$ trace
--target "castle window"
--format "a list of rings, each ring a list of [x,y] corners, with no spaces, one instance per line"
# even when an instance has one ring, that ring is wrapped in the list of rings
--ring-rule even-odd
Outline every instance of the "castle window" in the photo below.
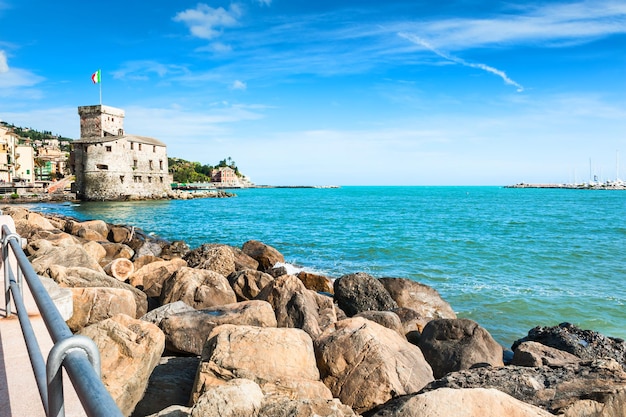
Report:
[[[142,149],[142,144],[140,144],[142,143],[138,144],[138,150],[141,151]]]
[[[120,178],[120,182],[123,183],[124,181],[125,176],[123,175],[121,175]]]
[[[132,142],[130,142],[130,149],[133,150],[134,148],[134,143]]]
[[[153,152],[156,152],[156,147],[157,146],[153,145]]]
[[[153,168],[153,161],[151,160],[149,160],[149,169],[152,170]]]
[[[97,169],[104,170],[108,170],[108,165],[102,164],[97,164],[96,167]]]
[[[151,183],[152,181],[152,177],[148,176],[150,177],[146,177],[148,178],[148,183]]]
[[[163,170],[163,162],[161,159],[159,162],[159,169],[162,170]]]
[[[133,160],[133,168],[137,168],[137,160],[135,160],[137,159]]]
[[[106,152],[110,152],[112,151],[112,147],[110,146],[106,146]]]
[[[159,177],[159,182],[162,183],[163,183],[163,177]]]

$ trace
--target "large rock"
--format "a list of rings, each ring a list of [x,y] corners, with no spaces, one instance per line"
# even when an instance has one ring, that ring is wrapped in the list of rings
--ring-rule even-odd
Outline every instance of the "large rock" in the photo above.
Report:
[[[183,258],[186,254],[190,252],[189,246],[186,242],[179,240],[173,241],[163,247],[160,256],[165,260],[171,260],[177,258]]]
[[[581,361],[580,358],[567,352],[546,346],[536,342],[529,341],[519,344],[515,350],[511,364],[513,365],[534,367],[539,366],[561,366]]]
[[[262,290],[256,299],[268,301],[274,310],[279,327],[287,327],[300,328],[307,332],[312,338],[316,338],[327,327],[336,321],[335,311],[333,301],[330,297],[318,294],[305,288],[303,282],[291,275],[283,275],[273,281]]]
[[[200,355],[208,337],[213,329],[218,326],[224,324],[245,325],[263,327],[276,327],[277,323],[274,313],[270,304],[264,301],[248,301],[206,309],[189,311],[170,315],[164,318],[159,325],[166,337],[166,347],[172,351]]]
[[[236,302],[236,296],[225,277],[213,271],[195,269],[187,267],[181,267],[169,278],[164,283],[161,294],[161,300],[163,304],[179,301],[183,301],[196,309],[200,309],[234,303]]]
[[[47,275],[61,286],[68,287],[102,287],[117,288],[131,291],[135,300],[136,306],[136,312],[134,317],[140,317],[147,313],[147,298],[145,293],[131,286],[105,274],[97,272],[91,269],[79,267],[66,268],[61,266],[53,265],[47,270]]]
[[[128,260],[132,259],[135,253],[132,248],[125,244],[119,243],[105,242],[101,242],[102,247],[105,249],[106,253],[105,259],[108,261],[119,258],[129,259]]]
[[[284,263],[285,260],[283,255],[279,251],[272,247],[256,240],[251,240],[244,243],[242,250],[245,254],[256,260],[259,264],[258,269],[264,272],[268,272],[278,263]]]
[[[99,273],[104,274],[102,267],[90,256],[81,245],[74,245],[76,246],[58,247],[53,246],[38,251],[33,255],[29,257],[34,270],[38,275],[46,275],[48,269],[53,265],[63,266],[68,268],[73,267],[77,267],[88,268]]]
[[[391,310],[397,308],[398,306],[381,282],[377,279],[366,273],[347,274],[334,281],[334,297],[340,308],[350,317],[360,312],[372,310],[382,311]]]
[[[536,327],[530,330],[527,336],[514,342],[512,349],[514,352],[521,343],[528,341],[532,341],[570,353],[582,359],[589,360],[601,358],[613,358],[626,369],[626,342],[622,339],[614,338],[605,336],[597,332],[589,330],[583,330],[576,326],[569,323],[564,323],[553,327]]]
[[[89,241],[82,245],[85,250],[96,262],[100,263],[106,256],[106,251],[103,246],[99,243],[95,241]],[[67,235],[70,236],[72,235]]]
[[[390,401],[368,417],[512,417],[552,417],[553,415],[537,407],[522,402],[498,390],[477,388],[469,389],[457,389],[443,388],[434,391],[402,397]]]
[[[228,277],[229,282],[235,293],[239,301],[251,300],[258,296],[262,289],[264,288],[274,280],[274,277],[261,271],[249,269],[245,269],[231,273]]]
[[[249,379],[257,383],[265,394],[284,395],[293,398],[307,399],[312,398],[331,399],[332,395],[320,380],[319,372],[316,365],[312,342],[310,336],[300,329],[269,328],[230,325],[226,324],[215,328],[211,334],[203,350],[194,387],[193,402],[197,401],[201,394],[212,387],[220,386],[233,379],[240,378]]]
[[[134,266],[132,262],[128,259],[122,258],[117,258],[105,265],[103,268],[106,274],[124,282],[133,274],[134,270]]]
[[[194,267],[197,268],[211,270],[220,274],[226,277],[235,271],[235,262],[232,250],[228,246],[220,245],[211,248],[206,251],[204,258],[200,264]]]
[[[414,393],[433,380],[432,370],[424,358],[419,348],[409,343],[405,338],[394,331],[364,318],[352,318],[337,322],[323,333],[315,342],[316,356],[322,379],[336,398],[360,413],[383,403],[396,396]]]
[[[435,378],[440,378],[450,372],[466,369],[476,366],[504,366],[503,359],[503,349],[491,336],[486,330],[470,319],[437,319],[429,322],[424,328],[418,344],[428,362],[432,367]]]
[[[313,273],[305,271],[300,271],[296,276],[301,280],[307,289],[319,292],[323,292],[331,294],[335,293],[334,292],[333,283],[331,279],[323,275]]]
[[[137,270],[130,276],[129,281],[132,286],[142,288],[148,297],[160,297],[164,281],[171,277],[175,272],[183,267],[187,266],[186,262],[179,258],[178,258],[167,261],[159,261],[148,263]]]
[[[430,320],[437,319],[456,319],[457,317],[450,304],[441,297],[437,290],[424,284],[404,278],[381,278],[379,280],[395,301],[399,307],[409,308],[417,312],[421,317],[419,332]]]
[[[260,264],[256,260],[244,253],[241,249],[227,245],[213,244],[204,244],[199,247],[186,253],[183,258],[188,262],[190,267],[197,267],[205,262],[212,250],[217,247],[226,247],[232,252],[235,265],[235,270],[239,271],[241,270],[248,269],[257,270]]]
[[[82,329],[79,333],[94,340],[101,354],[102,380],[107,389],[124,415],[129,416],[142,397],[147,385],[151,373],[158,363],[164,348],[164,335],[155,325],[120,314]]]
[[[257,416],[261,407],[264,395],[259,385],[253,381],[246,379],[233,379],[220,386],[214,387],[204,392],[193,407],[191,413],[191,417],[234,417]]]
[[[337,399],[328,400],[322,399],[309,399],[303,400],[291,399],[284,397],[265,397],[259,416],[264,417],[358,417],[349,406],[343,404]]]
[[[158,412],[172,405],[186,406],[188,404],[192,391],[196,373],[199,362],[199,358],[195,357],[176,357],[169,356],[161,358],[158,364],[150,375],[147,387],[145,393],[133,412],[133,417],[141,417]]]
[[[102,237],[99,239],[105,241],[107,236],[108,236],[109,230],[107,223],[101,220],[90,220],[81,222],[71,221],[67,223],[68,232],[74,235],[78,236],[85,233],[84,231],[92,231],[97,233]]]
[[[74,332],[76,332],[84,327],[98,322],[119,314],[123,314],[134,317],[136,313],[136,303],[132,292],[125,289],[113,288],[94,287],[90,288],[71,288],[73,299],[73,315],[67,322],[68,327]]]
[[[352,317],[361,317],[370,320],[379,324],[385,327],[395,331],[402,336],[404,336],[405,332],[399,317],[396,313],[389,311],[367,311],[359,313]]]
[[[429,384],[423,391],[438,390],[442,388],[495,388],[516,398],[521,401],[531,404],[558,415],[570,407],[583,405],[586,400],[591,400],[593,409],[602,411],[598,414],[572,414],[577,417],[610,417],[626,415],[626,373],[614,359],[587,361],[561,366],[522,367],[516,366],[478,368],[451,373]],[[606,414],[603,410],[620,410],[619,412]]]
[[[191,413],[191,407],[187,407],[178,405],[172,405],[156,413],[150,415],[145,417],[190,417]],[[136,417],[144,417],[144,415],[142,414]]]
[[[174,314],[190,311],[197,311],[193,308],[182,301],[178,301],[173,303],[169,303],[161,306],[150,311],[141,317],[141,320],[147,321],[152,323],[160,327],[161,321],[167,317]]]

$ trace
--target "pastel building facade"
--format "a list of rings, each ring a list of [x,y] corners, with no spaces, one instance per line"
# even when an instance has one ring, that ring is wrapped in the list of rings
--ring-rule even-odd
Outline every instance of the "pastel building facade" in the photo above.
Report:
[[[73,142],[70,163],[75,176],[74,190],[78,198],[84,200],[112,200],[132,198],[165,198],[171,191],[171,180],[168,172],[167,149],[163,142],[149,137],[124,134],[124,111],[110,106],[95,105],[78,107],[80,119],[80,139]]]

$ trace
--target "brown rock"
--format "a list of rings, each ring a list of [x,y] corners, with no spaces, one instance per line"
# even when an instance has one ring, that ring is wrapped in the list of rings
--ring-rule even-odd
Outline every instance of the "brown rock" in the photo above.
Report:
[[[99,243],[95,241],[89,241],[82,245],[85,250],[95,261],[99,263],[104,259],[106,255],[106,251],[103,246]],[[70,236],[72,235],[67,235]]]
[[[380,281],[391,296],[395,300],[399,307],[409,308],[417,312],[421,318],[420,326],[417,330],[422,331],[423,327],[431,320],[436,319],[456,319],[457,317],[449,303],[446,302],[435,289],[424,284],[404,278],[381,278]]]
[[[361,317],[370,320],[383,326],[387,328],[395,331],[402,336],[404,336],[405,332],[399,317],[394,312],[388,311],[367,311],[356,314],[354,317]]]
[[[164,337],[159,328],[150,323],[134,319],[125,315],[118,315],[82,329],[79,333],[94,340],[101,354],[102,376],[102,381],[124,415],[129,416],[142,397],[147,385],[152,370],[157,366],[164,348]]]
[[[226,278],[216,272],[207,270],[200,270],[186,267],[182,267],[164,282],[161,295],[162,304],[178,301],[183,301],[194,308],[199,309],[234,303],[236,302],[236,297]]]
[[[302,271],[297,274],[297,276],[303,283],[307,289],[319,292],[323,292],[331,294],[335,293],[334,292],[333,283],[330,278],[322,275],[312,273],[310,272]]]
[[[169,351],[200,355],[208,337],[213,329],[221,324],[245,325],[263,327],[277,327],[276,319],[270,304],[264,301],[253,300],[200,310],[186,311],[166,316],[159,325],[166,337],[166,345]]]
[[[131,275],[134,271],[134,266],[132,262],[128,259],[122,258],[117,258],[105,265],[103,269],[106,274],[115,278],[121,281],[126,281]]]
[[[235,293],[239,301],[251,300],[258,296],[262,289],[275,279],[269,274],[260,271],[248,269],[241,270],[231,273],[228,277],[229,282]]]
[[[137,271],[144,266],[151,263],[159,261],[164,261],[164,259],[162,258],[151,255],[145,255],[143,256],[137,257],[133,261],[135,269],[135,271]]]
[[[329,297],[318,294],[305,288],[303,282],[291,275],[283,275],[266,286],[256,298],[269,302],[274,310],[279,327],[285,327],[300,328],[307,332],[312,338],[316,338],[327,327],[336,321],[333,300]]]
[[[210,270],[218,273],[226,277],[235,271],[235,265],[233,252],[228,246],[216,246],[211,248],[205,253],[205,257],[202,263],[195,268],[197,268]]]
[[[147,313],[147,298],[145,293],[131,286],[105,274],[97,272],[87,268],[77,267],[69,268],[53,265],[47,271],[47,275],[61,286],[66,287],[100,287],[119,288],[131,291],[135,300],[136,306],[136,312],[134,317],[140,317]]]
[[[522,402],[506,394],[495,389],[484,389],[480,388],[468,389],[457,389],[444,388],[433,391],[402,397],[391,401],[383,406],[375,413],[369,417],[495,417],[552,417],[553,415],[537,407]]]
[[[264,395],[259,385],[253,381],[246,379],[233,379],[220,386],[214,387],[204,392],[193,407],[191,413],[191,417],[235,417],[254,416],[258,415],[263,399]]]
[[[295,416],[300,417],[357,417],[353,410],[336,399],[329,400],[323,399],[307,399],[303,400],[291,399],[283,397],[266,397],[264,401],[259,415],[263,417],[291,417]]]
[[[184,260],[178,258],[168,261],[158,261],[147,264],[134,272],[129,279],[130,284],[135,287],[142,287],[144,292],[150,297],[160,297],[164,281],[171,277],[175,272],[188,265]]]
[[[230,325],[226,324],[215,328],[211,334],[203,350],[194,387],[193,402],[196,402],[202,393],[213,387],[222,385],[231,379],[242,378],[249,379],[257,383],[265,394],[284,395],[293,398],[312,398],[331,399],[332,395],[319,379],[319,372],[316,365],[312,342],[308,334],[299,329],[269,328]]]
[[[244,243],[242,250],[245,254],[256,260],[259,264],[258,269],[264,272],[267,272],[273,268],[278,262],[284,263],[284,256],[279,251],[272,247],[261,242],[253,240],[251,240]]]
[[[529,341],[521,343],[516,349],[511,364],[513,365],[534,367],[537,366],[561,366],[578,362],[582,360],[576,356],[564,351],[549,347],[536,342]]]
[[[131,316],[136,315],[136,305],[134,297],[131,291],[125,289],[97,287],[90,288],[69,288],[72,292],[73,308],[73,315],[67,322],[68,327],[75,333],[84,327],[101,321],[119,314],[125,314]]]
[[[432,370],[424,358],[419,348],[411,344],[396,332],[363,318],[352,318],[337,322],[323,333],[315,342],[315,348],[318,366],[324,383],[329,387],[334,396],[344,404],[351,406],[356,412],[360,413],[383,403],[396,396],[414,393],[433,380]]]
[[[498,366],[504,366],[503,359],[503,348],[493,339],[489,333],[475,322],[468,319],[437,319],[429,322],[424,328],[418,344],[428,362],[432,368],[435,378],[441,378],[447,373],[482,365]]]
[[[79,267],[88,268],[97,272],[104,274],[102,267],[87,253],[83,247],[79,245],[64,247],[50,247],[44,251],[40,250],[34,255],[29,258],[36,273],[40,275],[45,275],[50,266],[54,265],[68,267]]]
[[[123,226],[111,226],[109,231],[107,237],[110,242],[117,243],[125,243],[130,241],[131,234],[131,230],[127,227]]]
[[[100,243],[106,252],[106,259],[111,260],[119,258],[129,259],[133,258],[135,253],[133,249],[126,245],[121,243],[104,242]]]

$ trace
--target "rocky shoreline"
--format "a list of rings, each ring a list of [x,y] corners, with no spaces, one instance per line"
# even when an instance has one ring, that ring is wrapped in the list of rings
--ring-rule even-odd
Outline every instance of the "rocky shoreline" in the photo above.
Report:
[[[334,278],[308,273],[288,274],[280,251],[262,242],[248,241],[240,248],[214,243],[192,249],[183,241],[170,242],[149,235],[132,226],[108,224],[99,220],[83,221],[52,214],[42,214],[17,206],[6,206],[2,211],[13,218],[18,233],[28,241],[24,249],[36,272],[71,292],[74,313],[67,323],[72,331],[91,337],[101,350],[103,382],[125,415],[134,417],[153,416],[169,417],[234,416],[283,417],[412,416],[521,417],[558,415],[568,417],[626,417],[626,342],[566,323],[552,327],[535,327],[508,348],[500,346],[485,329],[472,320],[457,318],[451,306],[431,287],[403,278],[376,278],[361,272]]]
[[[121,197],[115,200],[106,200],[109,201],[129,201],[152,200],[185,200],[201,198],[225,198],[236,197],[236,194],[221,190],[202,191],[192,192],[175,190],[163,196],[156,196],[146,197],[131,195]],[[47,202],[79,202],[74,193],[67,193],[52,193],[8,194],[0,195],[0,204],[23,204]]]

